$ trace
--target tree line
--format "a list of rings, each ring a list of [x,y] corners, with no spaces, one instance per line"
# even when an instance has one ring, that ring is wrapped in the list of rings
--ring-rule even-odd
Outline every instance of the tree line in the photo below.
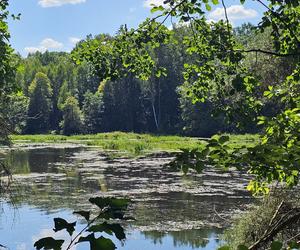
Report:
[[[177,134],[207,137],[219,132],[237,132],[242,133],[259,131],[253,118],[257,114],[248,114],[243,111],[247,119],[246,124],[239,124],[240,116],[235,120],[234,113],[229,122],[228,117],[218,111],[218,107],[229,103],[239,109],[244,100],[239,91],[241,87],[237,81],[236,86],[223,86],[225,92],[231,91],[229,96],[216,96],[221,91],[213,91],[218,87],[212,80],[209,96],[204,102],[192,103],[187,91],[193,88],[189,83],[185,83],[183,71],[186,63],[196,61],[197,58],[187,52],[187,46],[183,41],[186,36],[192,36],[192,31],[188,26],[178,25],[173,27],[172,38],[169,42],[151,50],[151,54],[155,59],[157,65],[166,69],[166,73],[158,77],[154,74],[147,80],[137,79],[133,73],[129,72],[121,78],[102,81],[96,72],[95,65],[87,61],[78,65],[73,60],[72,53],[60,52],[37,52],[25,58],[15,55],[15,60],[18,66],[13,84],[18,86],[18,90],[10,94],[2,101],[1,112],[15,132],[28,134],[49,133],[61,133],[67,135],[83,133],[94,133],[116,131],[167,134]],[[275,78],[283,78],[290,73],[294,61],[265,55],[257,55],[249,54],[243,62],[269,86]],[[249,47],[258,46],[262,49],[268,49],[270,45],[270,32],[257,33],[250,23],[234,29],[234,39],[244,46]],[[84,44],[115,39],[108,35],[102,34],[94,37],[89,36],[83,41],[79,42],[74,50],[78,50]],[[271,103],[264,99],[259,99],[258,102],[263,102],[264,107],[261,112],[270,114],[280,108],[276,103]],[[114,58],[104,58],[113,64]],[[262,92],[266,90],[262,85],[258,91]]]

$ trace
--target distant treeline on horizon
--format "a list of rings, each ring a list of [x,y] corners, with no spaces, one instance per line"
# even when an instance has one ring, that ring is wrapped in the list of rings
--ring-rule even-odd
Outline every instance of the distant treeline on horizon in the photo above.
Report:
[[[88,63],[77,65],[73,62],[69,53],[61,52],[50,52],[30,54],[27,58],[18,57],[19,64],[15,80],[20,90],[1,103],[1,112],[16,132],[25,134],[50,133],[61,133],[67,135],[85,133],[93,133],[117,131],[183,135],[207,137],[219,132],[258,132],[255,122],[250,119],[245,126],[238,127],[233,117],[230,124],[226,123],[225,114],[214,112],[222,103],[215,103],[211,97],[203,103],[193,104],[185,90],[183,74],[184,68],[183,64],[195,59],[186,53],[185,46],[182,42],[183,37],[190,34],[188,27],[180,27],[175,30],[174,41],[153,50],[158,65],[167,69],[167,75],[159,78],[153,76],[147,81],[141,81],[132,74],[128,73],[127,77],[114,81],[101,81],[94,72],[93,66]],[[274,77],[280,77],[288,72],[289,65],[281,61],[285,59],[274,59],[265,55],[258,55],[265,58],[265,65],[257,65],[255,58],[250,54],[245,60],[245,64],[266,83],[270,83]],[[249,23],[235,29],[235,37],[237,41],[245,45],[258,44],[263,48],[269,46],[270,36],[268,32],[256,34]],[[230,99],[222,100],[224,103],[236,105],[241,97],[237,94],[233,93]],[[263,112],[272,113],[276,107],[276,103],[266,103]]]

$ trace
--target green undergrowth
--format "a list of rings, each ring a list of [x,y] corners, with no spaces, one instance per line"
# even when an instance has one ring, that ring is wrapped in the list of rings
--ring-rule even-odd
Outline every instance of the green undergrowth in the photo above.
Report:
[[[231,228],[227,229],[223,235],[223,239],[230,249],[243,249],[238,246],[243,245],[249,247],[262,238],[267,230],[272,230],[270,223],[279,225],[282,219],[284,214],[291,214],[292,208],[299,208],[300,206],[299,192],[297,190],[285,189],[279,187],[272,190],[269,195],[257,200],[255,205],[254,205],[244,213],[237,215],[232,224]],[[274,237],[272,238],[258,249],[270,249],[270,245],[272,241],[279,241],[287,244],[291,239],[299,239],[299,218],[298,221],[292,220],[287,224],[280,230],[278,234],[274,234]],[[298,237],[294,238],[295,234]],[[280,206],[282,209],[278,210]]]
[[[175,152],[181,149],[191,149],[201,147],[206,143],[207,139],[203,138],[198,138],[178,136],[168,136],[144,134],[117,132],[113,132],[111,133],[101,133],[97,134],[65,136],[61,135],[12,135],[11,138],[14,144],[15,143],[76,143],[91,146],[96,146],[102,149],[107,150],[119,151],[122,155],[135,156],[144,155],[148,153],[160,151]],[[234,147],[253,144],[257,141],[258,135],[230,135],[230,145]]]

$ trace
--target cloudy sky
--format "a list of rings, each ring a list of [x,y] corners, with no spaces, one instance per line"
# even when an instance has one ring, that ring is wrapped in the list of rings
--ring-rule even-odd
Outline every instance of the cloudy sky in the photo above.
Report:
[[[12,36],[11,42],[16,50],[24,56],[30,52],[51,50],[49,51],[70,51],[79,40],[90,34],[94,35],[102,33],[107,33],[114,34],[122,24],[126,24],[130,27],[135,27],[147,17],[151,16],[150,11],[151,4],[161,4],[164,0],[16,0],[10,2],[10,11],[15,14],[21,13],[21,21],[16,21],[10,20],[10,28]],[[254,1],[248,1],[248,4],[241,6],[239,0],[225,0],[228,10],[228,14],[233,24],[237,26],[246,21],[257,23],[263,10],[262,7],[254,3]],[[208,15],[208,19],[213,20],[218,20],[224,17],[223,7],[217,5]]]

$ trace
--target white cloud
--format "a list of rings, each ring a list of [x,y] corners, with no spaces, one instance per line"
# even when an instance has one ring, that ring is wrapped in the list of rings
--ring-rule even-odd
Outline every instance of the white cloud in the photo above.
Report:
[[[59,42],[54,40],[51,38],[47,38],[43,40],[40,44],[41,46],[46,48],[49,49],[61,49],[63,46],[63,44]]]
[[[258,15],[257,11],[256,11],[253,9],[247,9],[242,5],[233,5],[227,8],[227,13],[228,17],[231,22],[237,20],[245,19],[249,19],[257,17]],[[224,8],[216,8],[215,10],[210,13],[209,12],[208,18],[214,21],[218,21],[222,19],[225,19],[225,15]]]
[[[51,38],[44,38],[46,39],[42,40],[38,46],[25,47],[24,51],[25,50],[28,53],[34,53],[38,51],[43,52],[47,51],[45,50],[51,50],[49,49],[55,50],[59,50],[63,48],[63,43],[58,42]]]
[[[76,45],[77,43],[81,41],[81,39],[76,37],[69,37],[69,41],[72,45]]]
[[[44,8],[53,7],[57,7],[67,4],[74,4],[72,5],[83,3],[87,1],[85,0],[39,0],[38,4],[42,7]]]
[[[154,6],[159,6],[161,5],[165,7],[166,6],[163,2],[165,1],[163,0],[146,0],[144,3],[144,7],[148,8],[152,8],[154,4]]]

